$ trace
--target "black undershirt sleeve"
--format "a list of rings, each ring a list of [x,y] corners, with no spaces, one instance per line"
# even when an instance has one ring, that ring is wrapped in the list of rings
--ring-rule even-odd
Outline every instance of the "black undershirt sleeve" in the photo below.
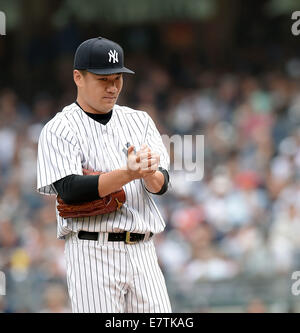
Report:
[[[99,175],[76,175],[72,174],[61,179],[57,181],[53,184],[56,190],[65,203],[70,204],[93,201],[100,198],[98,191],[98,183]]]
[[[68,204],[73,204],[92,201],[100,198],[98,191],[98,183],[99,175],[76,175],[72,174],[65,177],[57,181],[53,184],[57,192],[64,202]],[[164,183],[160,191],[156,193],[153,193],[145,189],[149,192],[156,195],[161,195],[165,193],[168,189],[169,177],[168,171],[160,167],[159,166],[159,171],[163,172],[164,178]]]

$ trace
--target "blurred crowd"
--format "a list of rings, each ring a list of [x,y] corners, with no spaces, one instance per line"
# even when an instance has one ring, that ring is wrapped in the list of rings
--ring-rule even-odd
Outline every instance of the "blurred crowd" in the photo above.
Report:
[[[288,59],[283,69],[254,74],[242,72],[217,72],[199,68],[196,60],[187,66],[178,62],[175,68],[162,65],[142,54],[138,60],[143,66],[138,78],[126,76],[124,80],[124,90],[117,103],[149,112],[162,134],[172,136],[198,135],[204,137],[204,147],[197,145],[194,139],[190,154],[195,158],[203,155],[203,178],[191,182],[187,177],[191,170],[186,170],[184,162],[182,170],[176,170],[172,162],[170,171],[171,183],[168,193],[160,197],[154,197],[167,223],[165,232],[156,236],[155,240],[160,263],[167,280],[177,281],[180,288],[194,288],[199,281],[218,281],[235,278],[239,276],[272,277],[287,274],[300,268],[300,62],[296,59]],[[4,88],[0,92],[0,270],[5,273],[7,295],[0,297],[0,312],[70,312],[65,278],[64,241],[56,239],[55,197],[43,196],[36,193],[36,161],[38,137],[43,125],[65,105],[73,102],[75,97],[71,74],[69,74],[63,95],[55,96],[41,88],[31,103],[23,101],[13,88]],[[180,144],[170,148],[171,161],[185,156]],[[129,59],[133,68],[135,59]]]

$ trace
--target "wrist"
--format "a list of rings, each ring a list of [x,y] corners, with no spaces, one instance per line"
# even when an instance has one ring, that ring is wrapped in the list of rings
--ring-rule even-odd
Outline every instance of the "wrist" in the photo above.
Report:
[[[142,177],[144,181],[148,181],[149,180],[154,176],[155,176],[155,175],[157,171],[158,170],[154,170],[154,171],[150,173],[145,175]]]
[[[130,182],[136,179],[137,179],[136,174],[137,173],[131,170],[127,167],[126,167],[122,170],[124,170],[124,174],[126,179],[127,179],[128,182]]]
[[[160,191],[164,183],[164,175],[160,172],[156,172],[158,171],[154,170],[154,173],[143,178],[144,184],[144,185],[148,191],[152,193],[156,193]]]

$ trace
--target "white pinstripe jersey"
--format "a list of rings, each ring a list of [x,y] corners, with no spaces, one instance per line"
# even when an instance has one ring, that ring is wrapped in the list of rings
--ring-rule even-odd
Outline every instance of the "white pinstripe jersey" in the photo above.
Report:
[[[40,135],[38,146],[37,173],[37,189],[41,194],[56,195],[56,190],[52,184],[58,180],[72,174],[82,175],[82,167],[94,171],[102,171],[107,172],[126,166],[127,157],[123,150],[127,142],[134,145],[137,151],[144,142],[153,150],[160,154],[160,166],[169,171],[169,157],[160,135],[152,119],[146,112],[131,109],[127,107],[115,105],[113,109],[112,116],[108,123],[104,125],[92,119],[77,104],[73,103],[54,116],[44,127]],[[120,211],[92,217],[65,219],[59,216],[56,208],[56,213],[58,226],[57,231],[58,238],[63,238],[71,231],[75,232],[79,230],[109,232],[117,232],[122,230],[140,233],[152,232],[157,233],[163,231],[165,223],[151,196],[146,190],[142,181],[138,179],[123,186],[126,196],[126,201]]]

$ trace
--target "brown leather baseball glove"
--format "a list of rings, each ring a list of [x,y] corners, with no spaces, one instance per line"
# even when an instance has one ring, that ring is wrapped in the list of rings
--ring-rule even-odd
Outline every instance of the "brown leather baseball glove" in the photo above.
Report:
[[[88,202],[79,203],[75,204],[67,204],[62,200],[60,196],[57,196],[57,201],[58,203],[57,208],[61,217],[68,218],[86,217],[91,216],[106,214],[113,212],[120,209],[126,200],[126,196],[122,187],[120,190],[110,194],[102,198]],[[83,169],[83,175],[98,175],[104,172],[92,172],[86,169]]]

